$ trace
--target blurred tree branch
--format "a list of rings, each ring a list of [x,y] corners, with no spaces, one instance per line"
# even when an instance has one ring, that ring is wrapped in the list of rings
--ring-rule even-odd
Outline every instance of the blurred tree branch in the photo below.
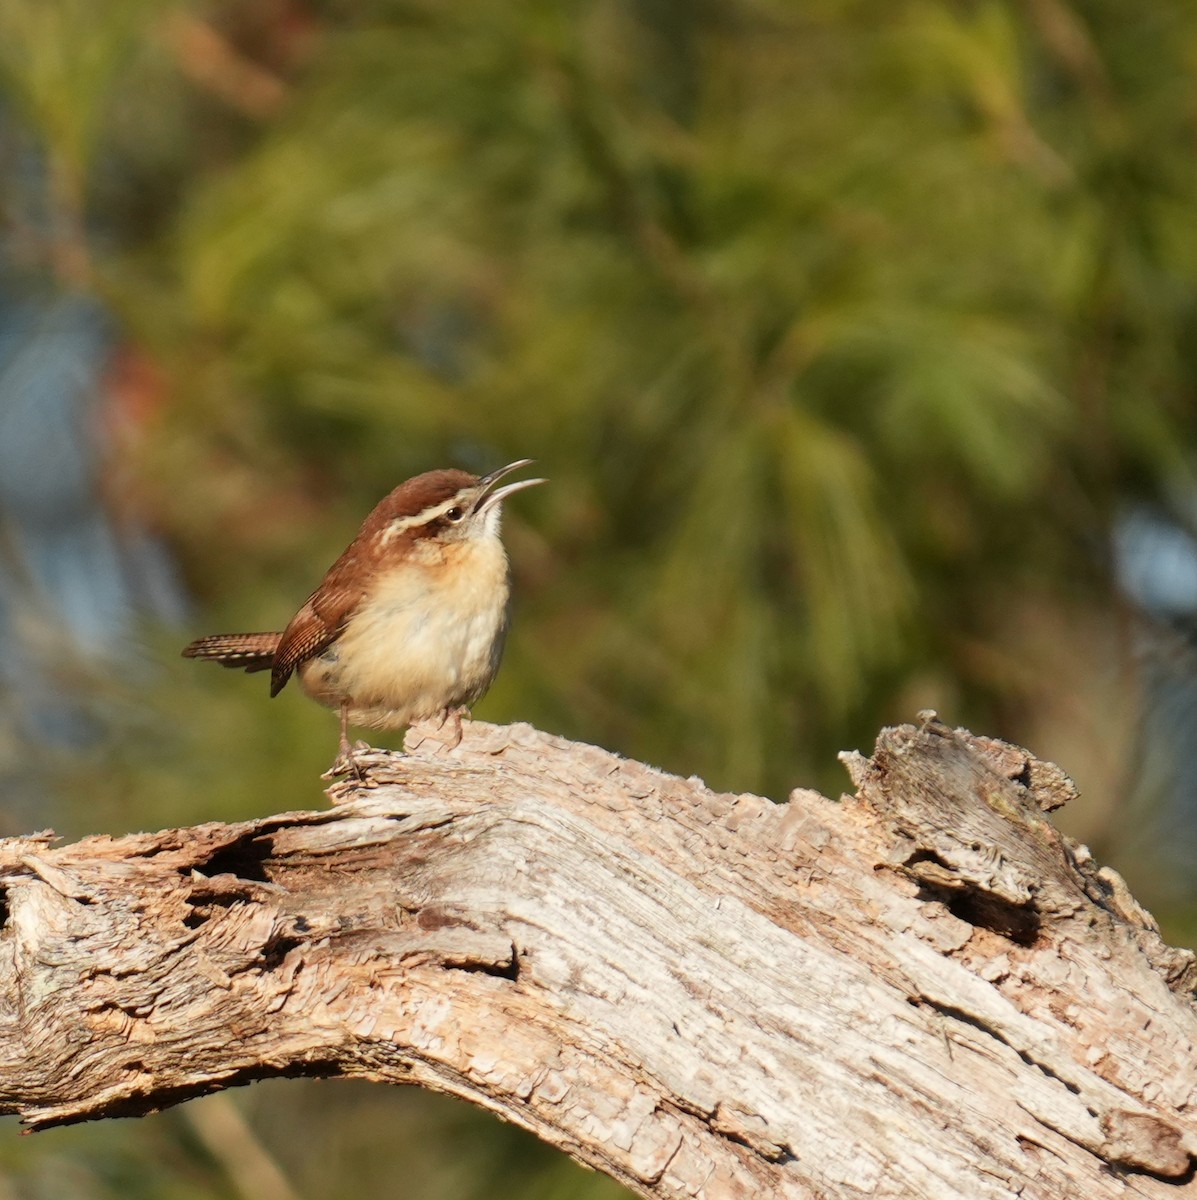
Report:
[[[5,919],[0,939],[0,1106],[37,1128],[90,1118],[144,1113],[217,1089],[275,1075],[356,1076],[453,1092],[504,1116],[645,1196],[792,1197],[879,1194],[928,1197],[1170,1196],[1191,1174],[1197,1142],[1193,955],[1167,947],[1119,878],[1053,829],[1042,814],[1074,794],[1064,773],[1014,747],[943,727],[929,713],[920,726],[883,730],[873,757],[843,756],[859,791],[837,803],[802,789],[783,807],[751,795],[732,796],[527,727],[473,724],[452,752],[417,727],[403,756],[374,751],[364,780],[335,785],[333,809],[51,847],[48,834],[0,844]]]
[[[279,77],[242,54],[213,25],[179,9],[170,13],[164,24],[165,38],[175,53],[180,70],[189,78],[247,116],[264,120],[277,114],[287,98],[287,86]]]

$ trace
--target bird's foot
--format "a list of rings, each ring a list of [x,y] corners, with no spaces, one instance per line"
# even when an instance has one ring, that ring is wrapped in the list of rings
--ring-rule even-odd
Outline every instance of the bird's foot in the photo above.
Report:
[[[448,751],[454,750],[461,743],[463,736],[463,719],[469,716],[469,710],[464,705],[443,709],[437,718],[433,718],[414,724],[409,728],[404,744],[409,751],[414,751],[428,743],[434,743],[433,752],[440,753],[436,746]]]
[[[447,749],[454,749],[461,743],[463,736],[463,719],[469,716],[469,709],[464,706],[458,706],[451,708],[447,708],[442,712],[439,727],[440,731],[447,735],[444,740]]]
[[[359,741],[350,746],[346,740],[340,747],[336,758],[328,770],[322,774],[321,779],[330,780],[352,777],[361,782],[366,782],[367,769],[362,758],[376,749],[364,741]]]

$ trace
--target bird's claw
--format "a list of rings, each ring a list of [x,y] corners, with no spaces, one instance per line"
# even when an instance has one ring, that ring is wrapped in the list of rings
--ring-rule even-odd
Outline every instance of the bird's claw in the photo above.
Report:
[[[341,747],[336,758],[327,771],[322,774],[321,779],[333,780],[353,776],[360,782],[365,782],[367,773],[365,765],[361,760],[362,755],[375,749],[364,741],[358,741],[352,747],[346,744]]]
[[[410,752],[415,751],[430,742],[433,754],[457,749],[463,738],[463,718],[469,716],[469,710],[463,706],[443,709],[438,715],[415,723],[409,727],[405,742],[405,748]]]

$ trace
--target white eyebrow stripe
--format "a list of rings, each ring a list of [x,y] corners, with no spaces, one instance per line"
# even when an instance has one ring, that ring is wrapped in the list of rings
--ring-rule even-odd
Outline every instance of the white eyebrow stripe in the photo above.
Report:
[[[382,534],[381,543],[384,547],[394,538],[409,529],[421,526],[445,514],[453,507],[463,503],[458,492],[440,504],[425,509],[416,515],[396,518],[389,523]]]

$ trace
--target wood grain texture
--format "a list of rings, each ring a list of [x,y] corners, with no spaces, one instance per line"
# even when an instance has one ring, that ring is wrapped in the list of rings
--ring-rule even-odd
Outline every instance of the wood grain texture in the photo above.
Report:
[[[335,786],[333,809],[53,847],[43,838],[0,842],[5,918],[0,937],[0,1107],[35,1126],[156,1109],[207,1091],[275,1074],[353,1075],[450,1091],[501,1114],[648,1197],[908,1197],[929,1200],[1195,1196],[1197,1069],[1193,955],[1167,947],[1118,877],[1061,836],[1043,815],[1072,794],[1066,776],[1015,747],[951,730],[930,718],[882,733],[872,757],[844,756],[858,792],[835,801],[801,789],[784,806],[750,795],[730,795],[522,726],[469,725],[453,751],[418,726],[404,755],[371,754],[367,782]]]

